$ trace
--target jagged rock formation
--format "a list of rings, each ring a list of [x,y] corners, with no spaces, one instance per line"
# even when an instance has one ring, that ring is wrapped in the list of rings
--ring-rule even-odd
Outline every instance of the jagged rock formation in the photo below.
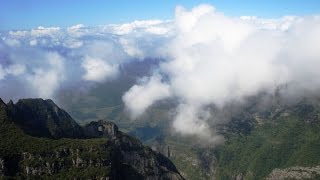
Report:
[[[79,126],[66,112],[54,104],[51,100],[33,99],[20,100],[16,105],[10,102],[6,105],[0,98],[0,178],[3,177],[29,179],[95,179],[168,179],[183,179],[171,161],[161,154],[153,151],[149,148],[142,145],[140,141],[121,132],[115,124],[101,120],[97,122],[92,122],[83,127]]]
[[[118,134],[119,133],[118,128],[114,123],[106,121],[100,120],[96,122],[94,122],[94,121],[84,126],[84,132],[85,136],[92,137],[110,137],[108,138],[116,137]]]
[[[68,170],[69,165],[70,166],[81,169],[82,168],[101,167],[105,167],[105,170],[104,174],[99,174],[94,178],[101,177],[107,177],[107,174],[111,167],[111,161],[108,157],[102,158],[86,157],[82,155],[87,152],[91,153],[98,150],[90,148],[86,149],[80,149],[64,148],[59,150],[42,154],[38,154],[26,152],[22,153],[21,162],[21,168],[23,172],[27,177],[29,176],[34,177],[44,175],[49,175],[53,176],[63,171]],[[50,161],[50,159],[57,159],[54,161]],[[36,165],[31,162],[37,162]]]
[[[171,161],[161,154],[153,151],[149,148],[143,146],[141,142],[127,135],[123,135],[111,142],[117,147],[116,154],[117,159],[116,160],[119,174],[117,170],[117,179],[124,179],[125,174],[121,173],[120,172],[125,169],[127,173],[134,175],[129,178],[132,179],[145,179],[141,174],[149,174],[153,176],[145,178],[148,179],[179,179],[182,177],[176,173],[172,173],[172,169],[176,169],[174,165]],[[138,172],[136,173],[130,173],[132,172]]]
[[[153,150],[161,153],[167,157],[170,158],[170,156],[173,157],[175,156],[175,150],[171,148],[170,150],[170,146],[165,144],[164,140],[160,137],[158,137],[152,145],[151,147]]]
[[[266,179],[269,180],[279,180],[294,179],[298,180],[303,179],[315,179],[320,177],[320,166],[310,167],[302,167],[298,166],[296,167],[292,167],[284,169],[274,169],[271,173]]]
[[[58,107],[52,100],[34,99],[20,99],[15,105],[11,100],[7,105],[10,115],[14,119],[16,124],[18,125],[28,134],[39,137],[60,138],[64,137],[71,138],[76,138],[83,137],[82,129],[73,119],[68,113]]]

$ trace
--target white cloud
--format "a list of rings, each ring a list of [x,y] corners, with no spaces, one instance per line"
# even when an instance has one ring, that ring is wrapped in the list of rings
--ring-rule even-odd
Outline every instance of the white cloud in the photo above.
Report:
[[[34,39],[29,42],[30,46],[36,46],[38,43],[39,42],[35,39]]]
[[[74,39],[68,39],[64,41],[63,44],[65,47],[70,48],[81,48],[79,47],[83,46],[84,43],[82,41]]]
[[[75,32],[79,30],[80,29],[84,28],[86,27],[82,24],[78,24],[67,28],[68,31],[71,32]]]
[[[201,117],[204,111],[203,106],[213,105],[222,108],[229,102],[242,102],[246,97],[254,95],[262,91],[272,92],[281,85],[288,85],[287,91],[301,92],[320,90],[320,70],[320,55],[317,49],[320,44],[320,19],[316,17],[298,17],[288,16],[278,19],[261,19],[254,17],[229,17],[215,10],[211,5],[201,5],[189,11],[181,7],[177,7],[175,18],[176,35],[167,45],[167,52],[169,56],[169,61],[163,63],[158,71],[164,73],[169,79],[168,87],[171,91],[171,97],[178,97],[180,104],[172,126],[181,134],[203,136],[208,133],[210,123],[213,119],[209,113],[206,118]],[[142,97],[144,102],[139,102],[140,97],[131,88],[126,95],[132,94],[131,104],[124,101],[128,109],[141,113],[156,101],[160,100],[157,93],[148,93],[148,97]],[[137,87],[143,90],[147,87],[152,89],[151,85],[147,82]],[[138,109],[134,106],[141,103],[143,108]]]
[[[163,56],[159,54],[160,49],[165,41],[174,34],[173,24],[171,20],[149,20],[145,21],[135,21],[131,23],[121,24],[116,24],[104,26],[105,31],[119,36],[118,41],[127,55],[135,58],[142,59],[148,57],[159,56]]]
[[[286,16],[276,19],[265,19],[259,18],[255,16],[242,16],[239,18],[246,21],[249,23],[254,24],[257,28],[262,29],[277,30],[284,31],[288,30],[291,26],[291,25],[300,21],[303,21],[303,18],[296,16]]]
[[[180,48],[189,47],[199,44],[215,43],[217,46],[222,45],[225,51],[230,51],[237,47],[242,40],[246,38],[247,35],[253,32],[256,29],[248,23],[242,22],[237,19],[229,18],[215,11],[213,7],[208,5],[201,5],[194,8],[189,12],[181,7],[177,7],[176,14],[175,24],[178,30],[177,38],[174,40],[180,45],[184,45]],[[214,44],[211,45],[214,46]]]
[[[177,107],[175,119],[173,123],[173,127],[176,132],[182,135],[187,136],[195,136],[199,138],[203,141],[207,143],[216,144],[220,143],[224,140],[222,136],[217,134],[211,129],[207,123],[210,120],[211,116],[210,112],[207,110],[203,110],[205,109],[196,105],[198,104],[181,104]]]
[[[174,118],[173,125],[177,132],[186,135],[197,135],[202,138],[209,130],[212,136],[216,136],[211,130],[212,114],[203,108],[213,104],[219,108],[230,102],[237,101],[241,102],[248,96],[254,95],[261,91],[273,92],[275,88],[285,84],[287,88],[285,93],[296,95],[320,91],[320,56],[318,48],[320,44],[320,16],[301,17],[297,16],[286,16],[274,19],[265,19],[253,16],[230,17],[225,15],[209,5],[200,5],[188,11],[182,7],[177,7],[174,20],[157,20],[135,21],[131,23],[90,27],[79,24],[65,29],[57,27],[40,27],[31,30],[2,32],[0,40],[0,78],[2,83],[0,91],[11,96],[7,89],[17,89],[12,81],[17,81],[19,85],[31,87],[32,91],[26,91],[34,96],[52,97],[56,91],[66,82],[82,81],[103,82],[115,78],[119,72],[119,68],[123,63],[133,59],[142,59],[148,57],[164,58],[165,60],[152,76],[132,87],[123,97],[126,107],[134,119],[139,116],[150,106],[161,99],[170,97],[177,98],[180,104],[177,108]]]
[[[79,50],[77,53],[84,57],[81,66],[85,70],[85,74],[82,77],[84,80],[97,82],[101,82],[114,79],[119,73],[119,66],[124,60],[126,56],[119,45],[115,41],[106,39],[105,41],[100,40],[98,41],[96,40],[89,42],[81,48]]]
[[[9,74],[11,74],[15,76],[23,74],[26,70],[26,67],[23,65],[19,64],[15,64],[10,66],[6,69],[6,72]]]
[[[67,31],[70,36],[79,37],[80,37],[88,33],[85,26],[82,24],[78,24],[67,28]]]
[[[44,57],[48,66],[46,67],[41,68],[37,68],[33,70],[33,73],[25,75],[27,76],[26,78],[28,82],[32,87],[36,93],[37,96],[43,98],[53,98],[55,92],[59,87],[61,83],[64,79],[64,73],[65,69],[64,64],[64,60],[59,54],[55,53],[47,53]]]
[[[60,31],[60,27],[46,27],[40,26],[36,29],[32,29],[30,33],[32,35],[30,36],[40,37],[45,36],[49,36],[53,37],[59,33]]]
[[[13,47],[17,47],[21,45],[20,41],[18,39],[8,38],[3,38],[3,41],[9,46]]]
[[[90,58],[92,57],[86,57],[83,62],[82,65],[86,72],[83,76],[83,79],[89,81],[102,82],[106,80],[108,78],[113,78],[118,72],[118,66],[109,64],[106,62],[100,59]]]
[[[156,101],[170,96],[170,88],[168,85],[161,81],[161,79],[159,75],[154,75],[154,76],[147,80],[146,79],[142,80],[141,84],[137,85],[134,85],[129,91],[124,94],[123,99],[124,102],[129,111],[130,115],[131,115],[132,119],[135,119],[144,113],[146,109]]]
[[[111,31],[112,32],[115,34],[120,35],[124,35],[132,33],[141,32],[147,32],[153,34],[162,35],[167,33],[171,30],[167,27],[169,26],[162,26],[168,21],[156,20],[147,20],[143,21],[135,21],[131,23],[121,24],[120,25],[118,24],[110,25]]]
[[[2,67],[1,63],[0,66],[0,80],[4,79],[7,75],[11,75],[16,76],[23,74],[26,70],[26,67],[24,65],[18,64],[14,64],[7,67]]]
[[[136,42],[125,38],[120,38],[120,40],[119,41],[122,46],[124,50],[128,55],[133,57],[144,58],[144,56],[145,56],[143,51],[138,47],[137,46],[135,43]]]
[[[201,112],[204,114],[199,113],[199,107],[196,107],[192,105],[181,104],[177,109],[177,116],[175,117],[175,121],[173,122],[173,126],[176,130],[178,132],[184,135],[198,135],[200,134],[201,136],[206,138],[211,137],[209,127],[205,122],[209,117],[211,115]]]
[[[40,27],[26,31],[9,31],[2,37],[3,41],[6,41],[6,44],[13,47],[22,46],[23,48],[28,46],[42,48],[55,48],[57,49],[62,48],[79,49],[83,47],[83,46],[88,47],[91,45],[98,49],[96,41],[104,42],[105,40],[108,44],[111,40],[117,48],[121,48],[127,56],[135,58],[142,59],[153,54],[158,51],[159,46],[165,38],[172,34],[172,22],[167,20],[166,21],[156,20],[149,20],[147,21],[135,21],[131,23],[124,24],[99,26],[93,27],[88,27],[82,24],[78,24],[65,29],[58,27]],[[111,56],[115,57],[119,51],[117,51]],[[122,51],[121,56],[124,56]]]
[[[20,37],[22,37],[27,36],[29,32],[27,31],[9,31],[9,35]]]

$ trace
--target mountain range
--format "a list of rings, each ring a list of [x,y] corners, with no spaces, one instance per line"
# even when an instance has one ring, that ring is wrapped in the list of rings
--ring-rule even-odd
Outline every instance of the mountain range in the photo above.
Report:
[[[172,162],[163,155],[142,144],[139,140],[120,131],[114,123],[102,120],[89,123],[85,126],[81,126],[65,111],[57,106],[52,100],[34,99],[21,99],[15,104],[11,101],[6,105],[0,98],[0,178],[27,179],[183,179]]]
[[[158,126],[137,128],[131,135],[122,132],[114,122],[103,120],[93,121],[80,126],[65,110],[58,107],[52,100],[34,99],[21,99],[14,104],[11,100],[7,105],[1,99],[0,104],[0,176],[5,178],[54,179],[99,179],[103,178],[116,179],[226,179],[246,180],[265,179],[271,180],[290,179],[318,179],[320,175],[320,157],[319,153],[320,143],[320,99],[316,97],[301,99],[290,103],[274,96],[263,95],[251,99],[246,105],[240,107],[230,115],[230,122],[216,126],[220,134],[224,135],[225,141],[221,144],[215,145],[196,143],[196,139],[183,137],[172,134],[166,134]],[[272,102],[262,107],[260,103],[266,98]],[[145,140],[142,142],[133,136]]]
[[[74,117],[77,122],[84,125],[95,119],[106,119],[117,124],[121,130],[141,140],[143,144],[150,146],[154,150],[160,152],[173,162],[183,177],[196,180],[201,179],[264,179],[268,177],[274,177],[274,172],[281,172],[283,177],[288,177],[291,173],[294,178],[306,173],[305,168],[309,168],[313,175],[317,174],[316,168],[320,163],[318,152],[319,146],[317,142],[320,141],[319,112],[320,99],[317,93],[311,95],[307,94],[303,97],[295,97],[291,98],[281,97],[278,93],[273,94],[263,93],[247,98],[243,104],[232,103],[220,110],[211,106],[211,113],[216,116],[216,120],[208,120],[215,123],[218,119],[221,123],[215,124],[212,130],[224,137],[224,143],[214,145],[199,142],[199,140],[191,136],[181,136],[171,131],[172,110],[177,106],[176,100],[172,99],[159,101],[148,109],[142,116],[132,121],[125,111],[125,107],[121,99],[122,95],[140,78],[149,74],[154,67],[158,65],[161,60],[153,59],[139,62],[131,62],[123,65],[120,77],[116,80],[99,84],[81,93],[75,87],[61,91],[57,101],[63,107]]]

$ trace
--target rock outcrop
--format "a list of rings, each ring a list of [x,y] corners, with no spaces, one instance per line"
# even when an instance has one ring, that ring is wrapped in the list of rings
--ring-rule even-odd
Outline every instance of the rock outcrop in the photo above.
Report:
[[[269,180],[279,180],[294,179],[298,180],[303,179],[316,179],[316,177],[320,178],[320,166],[310,167],[305,167],[295,166],[297,167],[292,167],[284,169],[274,169],[269,175],[266,179]]]
[[[83,127],[79,126],[66,112],[58,107],[50,100],[33,99],[21,100],[16,104],[9,102],[7,105],[0,100],[0,177],[31,179],[116,179],[127,180],[142,179],[159,180],[166,179],[170,180],[183,179],[172,162],[167,158],[161,154],[152,150],[148,147],[143,146],[140,141],[121,132],[115,124],[107,121],[100,120],[96,122],[92,122]]]
[[[24,131],[26,133],[30,135],[39,137],[58,138],[66,137],[67,138],[76,138],[83,137],[82,129],[75,121],[67,112],[60,108],[51,100],[45,100],[38,98],[40,99],[21,99],[14,105],[11,100],[7,105],[10,115],[14,119],[16,124],[20,126]]]
[[[20,166],[22,173],[26,177],[56,176],[58,174],[65,171],[69,171],[71,168],[80,170],[87,168],[100,168],[106,170],[105,174],[97,174],[97,176],[92,176],[94,179],[98,177],[101,178],[108,178],[106,175],[111,168],[111,161],[110,157],[95,157],[85,156],[86,153],[93,153],[98,151],[98,149],[87,148],[85,149],[80,149],[65,148],[51,152],[39,154],[26,152],[22,153],[21,160],[21,164]],[[105,150],[108,151],[107,147]]]
[[[118,128],[114,123],[106,121],[100,120],[96,122],[95,121],[91,122],[88,124],[84,126],[84,133],[86,137],[107,137],[112,138],[117,136],[119,132],[118,129]]]

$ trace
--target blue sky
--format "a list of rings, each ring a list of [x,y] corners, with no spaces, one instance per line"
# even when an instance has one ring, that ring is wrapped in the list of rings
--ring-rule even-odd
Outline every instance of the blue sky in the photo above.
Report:
[[[174,10],[177,5],[181,5],[187,8],[191,8],[199,4],[206,3],[215,6],[219,11],[231,16],[248,15],[253,15],[261,17],[277,17],[285,15],[307,15],[320,14],[320,0],[204,0],[164,0],[160,1],[150,0],[65,0],[0,0],[0,29],[4,30],[15,29],[26,29],[41,26],[58,26],[65,27],[80,23],[91,26],[103,24],[118,23],[123,23],[135,20],[156,19],[172,19],[174,15]]]

